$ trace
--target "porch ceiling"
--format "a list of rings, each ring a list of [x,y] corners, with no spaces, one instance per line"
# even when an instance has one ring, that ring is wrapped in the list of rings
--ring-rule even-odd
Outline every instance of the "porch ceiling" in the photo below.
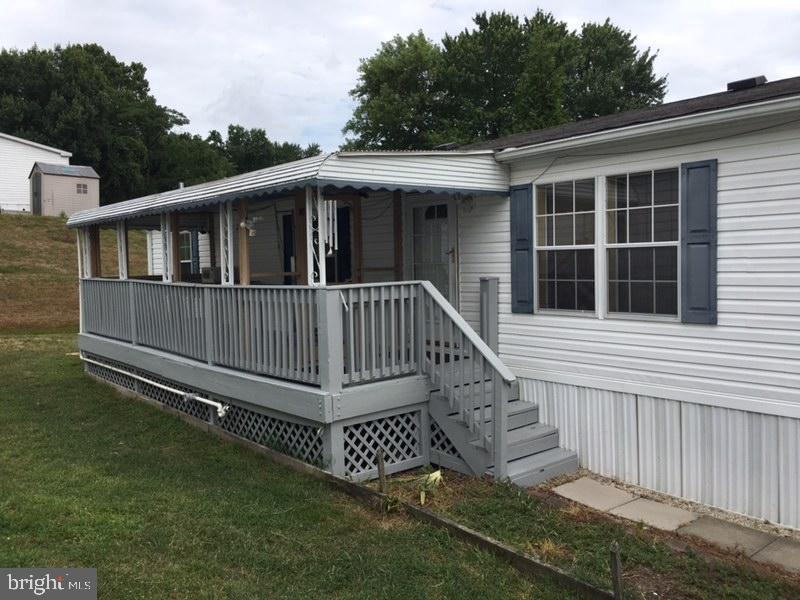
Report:
[[[488,195],[507,193],[509,184],[507,167],[496,163],[493,151],[421,151],[417,152],[336,152],[284,164],[224,179],[138,198],[76,213],[68,221],[68,226],[75,227],[219,204],[231,200],[283,193],[309,185],[314,186],[374,190],[398,190],[412,192],[440,192]]]

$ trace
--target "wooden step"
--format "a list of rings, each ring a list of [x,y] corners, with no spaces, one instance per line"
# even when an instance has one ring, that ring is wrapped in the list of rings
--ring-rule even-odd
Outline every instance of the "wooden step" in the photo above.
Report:
[[[537,423],[538,421],[539,410],[537,405],[519,400],[508,402],[508,430],[516,429],[520,427]],[[492,404],[491,399],[487,399],[486,403],[483,408],[484,418],[488,424],[492,421]],[[452,411],[450,414],[451,418],[458,420],[458,411]],[[480,419],[480,408],[474,410],[476,421]]]
[[[530,487],[554,477],[574,472],[578,469],[579,465],[577,454],[573,451],[562,448],[555,448],[508,462],[508,477],[513,483],[525,487]]]
[[[558,429],[553,426],[539,423],[510,430],[507,435],[508,460],[511,461],[549,450],[558,447],[559,439]],[[487,437],[487,447],[491,447],[492,437],[490,433]],[[472,443],[479,446],[478,440]]]

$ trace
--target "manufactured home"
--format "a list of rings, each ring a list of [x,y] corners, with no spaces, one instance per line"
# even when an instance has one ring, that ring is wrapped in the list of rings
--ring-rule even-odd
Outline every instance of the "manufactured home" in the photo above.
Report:
[[[581,466],[618,480],[800,529],[800,77],[768,83],[756,78],[732,84],[723,92],[444,151],[420,152],[339,152],[78,213],[68,223],[78,230],[81,310],[80,348],[88,373],[243,437],[281,450],[343,476],[361,480],[376,475],[376,452],[384,450],[389,472],[431,464],[531,485]],[[128,276],[126,233],[134,228],[157,232],[160,275]],[[103,279],[99,270],[100,228],[116,229],[120,277]],[[207,237],[207,267],[185,268],[182,231]]]

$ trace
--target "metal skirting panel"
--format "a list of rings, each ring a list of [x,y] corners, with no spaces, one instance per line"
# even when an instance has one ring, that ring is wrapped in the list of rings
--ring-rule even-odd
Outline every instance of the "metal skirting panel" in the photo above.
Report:
[[[541,422],[559,427],[561,445],[578,453],[581,466],[599,474],[657,491],[794,528],[800,528],[800,420],[652,397],[529,379],[519,379],[523,399],[539,404]]]
[[[252,407],[226,400],[231,405],[225,418],[218,418],[211,406],[192,400],[186,400],[177,394],[96,364],[86,363],[86,371],[96,377],[172,408],[224,430],[239,437],[281,452],[317,466],[323,466],[324,426],[312,423],[301,422]],[[204,395],[204,391],[183,385],[105,358],[88,356],[93,359],[181,391]]]

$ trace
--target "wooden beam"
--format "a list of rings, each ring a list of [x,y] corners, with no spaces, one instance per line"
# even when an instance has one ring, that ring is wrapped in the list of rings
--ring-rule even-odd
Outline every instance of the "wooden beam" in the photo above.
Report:
[[[169,232],[170,254],[172,281],[181,281],[180,244],[179,216],[177,211],[169,214]]]
[[[102,277],[100,238],[100,231],[99,226],[95,225],[89,228],[89,240],[91,277]]]
[[[129,279],[129,260],[128,237],[128,232],[127,221],[124,220],[117,223],[117,241],[118,263],[118,277],[121,279]]]
[[[294,249],[296,278],[295,285],[308,285],[307,256],[306,227],[306,212],[305,189],[300,189],[295,192],[293,213],[295,232],[295,245]]]
[[[239,253],[239,281],[240,285],[250,285],[251,281],[250,256],[249,231],[247,227],[242,227],[241,224],[246,222],[248,217],[248,200],[240,200],[238,203],[238,211],[236,224],[238,231]]]
[[[393,230],[395,238],[394,241],[394,272],[395,280],[402,281],[404,272],[403,247],[402,205],[402,191],[395,191],[393,194],[393,215],[394,226]]]
[[[362,200],[361,196],[357,195],[352,199],[353,215],[353,247],[355,283],[362,283],[364,270],[363,267],[363,227],[362,204]]]

